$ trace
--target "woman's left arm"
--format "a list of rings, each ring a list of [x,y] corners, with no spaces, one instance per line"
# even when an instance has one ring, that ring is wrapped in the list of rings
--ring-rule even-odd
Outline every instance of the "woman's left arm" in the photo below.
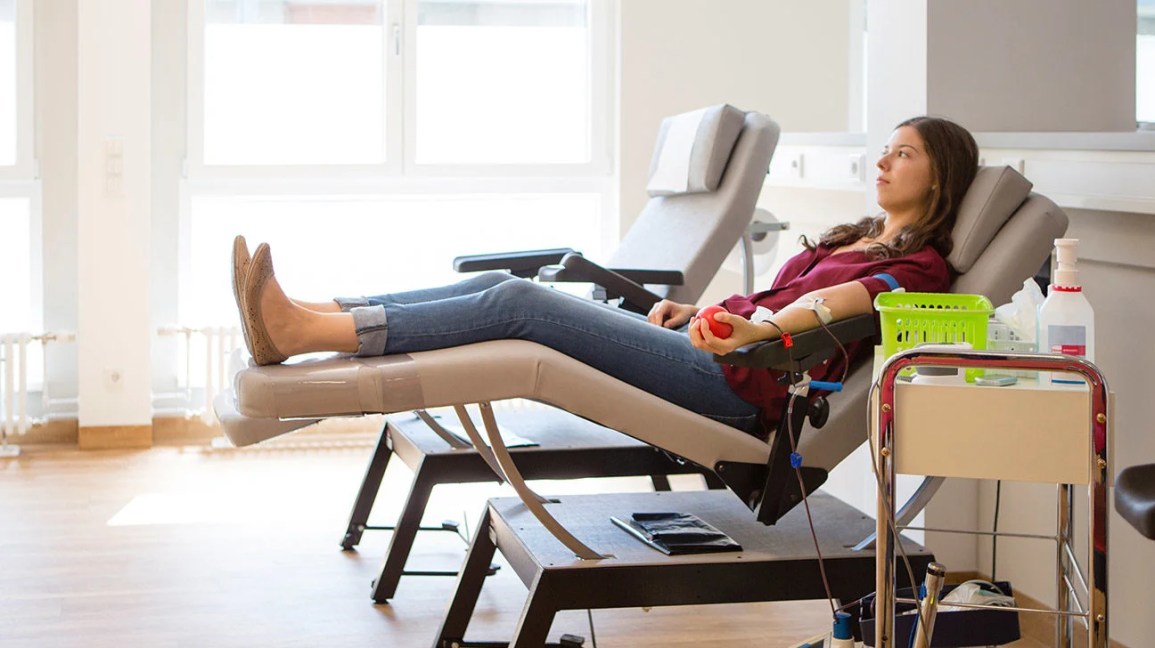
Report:
[[[777,312],[769,319],[786,333],[797,333],[820,327],[816,311],[811,305],[818,299],[829,312],[831,321],[843,319],[873,312],[873,303],[869,292],[862,282],[856,280],[812,291]],[[696,317],[691,320],[689,330],[691,341],[696,348],[720,355],[729,353],[742,346],[759,341],[777,339],[780,335],[778,328],[769,323],[753,323],[742,317],[728,313],[718,313],[715,317],[717,321],[728,323],[733,327],[733,332],[727,339],[714,336],[705,322]]]

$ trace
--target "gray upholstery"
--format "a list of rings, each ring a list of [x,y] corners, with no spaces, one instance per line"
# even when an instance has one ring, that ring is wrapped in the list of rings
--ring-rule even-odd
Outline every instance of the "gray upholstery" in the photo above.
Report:
[[[681,271],[684,277],[683,286],[648,285],[647,288],[661,297],[684,303],[695,303],[705,290],[730,251],[740,239],[751,220],[780,132],[778,125],[765,115],[753,112],[745,114],[741,131],[715,192],[651,198],[606,265],[611,268],[644,268]]]
[[[651,197],[710,192],[715,191],[720,184],[724,170],[744,125],[745,112],[726,103],[707,108],[666,118],[661,123],[649,174],[650,182],[646,188]],[[666,186],[657,182],[657,174],[663,160],[673,158],[684,167],[686,173],[677,179],[674,186]],[[681,120],[695,126],[692,141],[674,143],[669,136],[672,128],[677,129]],[[675,146],[682,143],[690,145],[688,150]]]
[[[1008,166],[996,167],[981,167],[960,206],[953,232],[954,248],[947,260],[959,273],[967,273],[1009,217],[1023,202],[1031,190],[1032,184],[1023,176]]]
[[[225,433],[236,446],[252,444],[290,431],[285,426],[303,427],[318,418],[399,412],[416,409],[517,398],[526,398],[552,405],[711,467],[718,460],[765,463],[770,446],[730,426],[702,417],[611,377],[550,348],[523,340],[500,340],[412,354],[362,358],[343,356],[305,359],[291,364],[249,367],[234,378],[235,404],[225,397],[214,404]],[[253,424],[252,420],[303,419],[272,425]]]

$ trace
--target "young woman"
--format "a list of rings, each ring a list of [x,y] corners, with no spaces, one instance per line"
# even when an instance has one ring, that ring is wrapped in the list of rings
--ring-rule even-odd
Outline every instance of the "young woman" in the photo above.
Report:
[[[728,338],[715,337],[695,306],[662,300],[644,317],[583,299],[499,272],[486,273],[446,287],[312,304],[288,298],[276,280],[268,246],[262,243],[251,258],[241,236],[234,245],[234,289],[249,349],[258,364],[273,364],[299,353],[322,351],[352,352],[362,356],[404,354],[497,339],[524,339],[546,345],[630,384],[693,411],[754,434],[764,435],[762,419],[773,425],[781,413],[786,391],[770,370],[733,368],[715,363],[711,354],[724,354],[746,344],[818,327],[818,315],[834,320],[872,312],[874,295],[901,287],[912,292],[942,292],[948,288],[951,274],[946,262],[957,208],[977,171],[977,145],[964,128],[942,118],[916,117],[896,126],[878,161],[877,201],[884,213],[826,231],[816,244],[803,238],[804,250],[786,263],[769,290],[746,296],[734,295],[720,304],[727,310],[712,317],[734,328]],[[810,372],[816,378],[833,374],[833,368],[825,365]],[[853,357],[863,349],[847,349]]]

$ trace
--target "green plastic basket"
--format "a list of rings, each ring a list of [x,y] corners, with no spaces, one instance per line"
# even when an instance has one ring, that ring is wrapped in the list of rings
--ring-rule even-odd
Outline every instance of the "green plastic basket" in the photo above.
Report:
[[[986,349],[988,321],[994,310],[990,300],[981,295],[941,293],[885,292],[875,298],[875,308],[879,310],[883,357],[888,358],[897,353],[922,344],[934,344],[969,343],[973,349]],[[982,373],[977,370],[967,370],[967,381]]]

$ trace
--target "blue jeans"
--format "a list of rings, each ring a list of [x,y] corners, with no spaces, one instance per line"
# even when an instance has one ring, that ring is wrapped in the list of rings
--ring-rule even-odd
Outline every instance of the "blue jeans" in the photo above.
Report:
[[[420,352],[498,339],[524,339],[547,346],[618,379],[682,407],[748,432],[758,433],[759,409],[736,395],[727,384],[721,368],[709,353],[693,348],[685,331],[668,329],[651,324],[642,316],[578,297],[500,272],[490,272],[444,287],[336,301],[353,315],[360,344],[358,355],[367,356]]]

